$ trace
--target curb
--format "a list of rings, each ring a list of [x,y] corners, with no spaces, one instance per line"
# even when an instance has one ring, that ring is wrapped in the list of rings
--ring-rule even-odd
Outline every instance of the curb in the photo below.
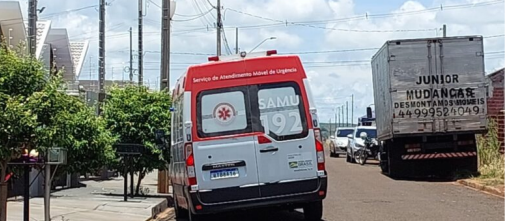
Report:
[[[465,180],[458,180],[457,183],[477,190],[486,192],[493,195],[504,198],[505,197],[505,193],[504,190],[502,190],[492,187],[481,184],[473,181]]]
[[[156,205],[152,206],[151,209],[151,218],[150,216],[147,220],[155,219],[157,215],[161,213],[167,209],[168,207],[168,201],[169,200],[165,199],[164,200]]]

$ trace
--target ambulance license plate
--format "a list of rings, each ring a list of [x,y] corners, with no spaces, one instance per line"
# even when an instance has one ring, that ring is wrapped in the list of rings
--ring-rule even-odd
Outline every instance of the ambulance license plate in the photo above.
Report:
[[[230,169],[227,169],[211,171],[210,176],[211,176],[211,180],[223,179],[230,178],[235,178],[239,177],[239,173],[238,168],[234,168]]]

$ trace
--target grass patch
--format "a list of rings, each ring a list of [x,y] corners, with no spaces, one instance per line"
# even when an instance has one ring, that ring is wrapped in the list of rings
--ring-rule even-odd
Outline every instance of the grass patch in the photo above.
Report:
[[[479,168],[480,176],[475,178],[487,185],[504,185],[505,171],[505,160],[503,155],[499,151],[501,144],[498,138],[498,125],[494,119],[489,119],[489,132],[485,135],[477,137],[478,150]]]

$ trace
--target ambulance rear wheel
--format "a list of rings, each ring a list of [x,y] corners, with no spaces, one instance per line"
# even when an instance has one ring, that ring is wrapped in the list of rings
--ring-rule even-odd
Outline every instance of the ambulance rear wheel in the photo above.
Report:
[[[304,216],[306,221],[320,221],[322,217],[323,213],[323,204],[322,200],[318,200],[320,201],[317,201],[309,203],[303,207]]]

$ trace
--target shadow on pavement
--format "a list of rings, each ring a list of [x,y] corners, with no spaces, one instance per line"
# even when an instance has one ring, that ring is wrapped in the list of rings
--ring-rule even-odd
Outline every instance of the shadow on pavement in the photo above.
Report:
[[[474,176],[476,175],[462,175],[458,174],[430,175],[413,177],[403,176],[395,176],[393,177],[383,173],[382,174],[393,180],[398,181],[405,181],[422,182],[443,183],[454,182],[460,179],[464,179],[469,178]]]
[[[260,221],[258,220],[267,221],[304,221],[304,216],[302,212],[297,210],[290,212],[286,210],[274,209],[268,209],[258,209],[239,211],[220,214],[216,214],[210,215],[203,217],[203,220],[210,221],[238,221],[236,220],[245,221]],[[175,219],[178,221],[187,221],[187,219]]]

